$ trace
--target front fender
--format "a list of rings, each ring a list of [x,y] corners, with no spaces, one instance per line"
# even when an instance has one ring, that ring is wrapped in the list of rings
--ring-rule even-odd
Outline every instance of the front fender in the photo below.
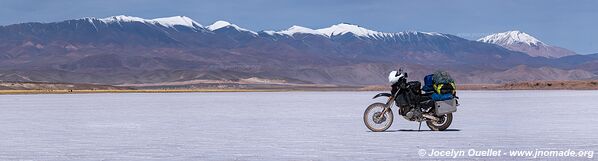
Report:
[[[375,99],[375,98],[383,96],[384,97],[389,97],[393,96],[389,93],[380,93],[376,95],[371,99]]]

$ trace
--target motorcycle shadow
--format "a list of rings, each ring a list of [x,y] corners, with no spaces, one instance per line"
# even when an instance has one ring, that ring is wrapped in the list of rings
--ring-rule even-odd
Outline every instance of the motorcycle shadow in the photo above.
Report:
[[[435,131],[427,129],[423,130],[425,129],[420,130],[414,129],[401,129],[397,130],[387,130],[383,132],[447,132],[462,131],[459,129],[447,129],[443,131]],[[370,130],[369,132],[371,132]]]

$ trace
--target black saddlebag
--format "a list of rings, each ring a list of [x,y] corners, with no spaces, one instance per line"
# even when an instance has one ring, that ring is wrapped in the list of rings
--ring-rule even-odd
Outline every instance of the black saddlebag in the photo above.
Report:
[[[408,88],[414,93],[412,94],[419,95],[421,94],[421,82],[417,81],[411,81],[407,83],[407,88]]]

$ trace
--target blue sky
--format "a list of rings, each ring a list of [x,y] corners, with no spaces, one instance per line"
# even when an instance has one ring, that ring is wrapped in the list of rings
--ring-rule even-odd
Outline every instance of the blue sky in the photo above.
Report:
[[[289,0],[137,0],[0,0],[0,25],[5,25],[26,22],[49,22],[86,17],[105,17],[123,14],[145,18],[152,18],[182,15],[190,17],[204,25],[208,25],[217,20],[226,20],[248,29],[257,30],[276,30],[285,29],[293,25],[299,25],[312,28],[321,28],[342,22],[352,23],[374,30],[387,32],[412,31],[432,31],[452,34],[469,39],[475,39],[488,34],[511,30],[519,30],[527,33],[549,44],[570,49],[581,54],[598,53],[598,1],[590,0],[578,0],[574,1],[558,0],[442,0],[435,1],[419,0]]]

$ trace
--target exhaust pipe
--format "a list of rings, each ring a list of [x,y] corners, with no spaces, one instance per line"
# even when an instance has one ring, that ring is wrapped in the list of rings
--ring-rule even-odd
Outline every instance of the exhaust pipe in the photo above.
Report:
[[[434,121],[438,121],[440,119],[436,117],[428,114],[422,114],[423,117]]]

